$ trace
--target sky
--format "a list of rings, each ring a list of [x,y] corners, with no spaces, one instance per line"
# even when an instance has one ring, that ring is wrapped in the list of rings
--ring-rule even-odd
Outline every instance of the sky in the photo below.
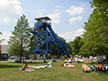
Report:
[[[74,40],[76,36],[81,36],[83,34],[84,30],[83,25],[84,27],[84,22],[87,22],[89,17],[92,12],[93,9],[89,6],[92,4],[88,3],[93,0],[0,0],[0,32],[2,32],[2,35],[0,35],[0,39],[4,39],[4,41],[0,44],[4,45],[8,44],[7,41],[8,41],[10,36],[12,36],[11,31],[14,31],[14,28],[17,24],[18,19],[24,14],[28,19],[29,25],[31,29],[33,27],[35,22],[36,22],[35,18],[44,17],[49,16],[47,17],[51,18],[51,26],[55,33],[57,33],[57,35],[65,39],[67,43]]]

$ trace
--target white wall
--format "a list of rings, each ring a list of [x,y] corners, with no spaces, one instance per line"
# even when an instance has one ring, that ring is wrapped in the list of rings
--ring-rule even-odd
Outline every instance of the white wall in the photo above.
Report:
[[[1,45],[1,53],[9,53],[7,51],[9,47],[8,45]]]

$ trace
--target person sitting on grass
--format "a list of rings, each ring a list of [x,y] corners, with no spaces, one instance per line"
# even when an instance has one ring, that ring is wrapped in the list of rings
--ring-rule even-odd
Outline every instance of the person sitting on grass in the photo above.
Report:
[[[43,59],[44,63],[48,63],[49,62],[45,59]]]
[[[72,65],[73,60],[72,56],[70,56],[71,62]]]
[[[22,63],[26,63],[27,62],[23,59],[22,58]]]
[[[34,71],[35,69],[28,68],[27,62],[26,61],[22,69],[20,69],[20,71],[24,70],[29,71]]]
[[[52,61],[55,62],[56,62],[56,58],[55,60],[53,56]]]

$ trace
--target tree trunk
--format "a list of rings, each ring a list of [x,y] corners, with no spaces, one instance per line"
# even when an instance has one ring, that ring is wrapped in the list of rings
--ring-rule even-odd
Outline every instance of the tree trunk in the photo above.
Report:
[[[108,65],[108,53],[106,56],[106,62]]]
[[[22,61],[22,57],[21,59],[22,55],[22,52],[20,55],[20,64]]]
[[[23,46],[22,42],[22,38],[21,41],[21,45],[20,56],[20,64],[22,61],[22,44]]]

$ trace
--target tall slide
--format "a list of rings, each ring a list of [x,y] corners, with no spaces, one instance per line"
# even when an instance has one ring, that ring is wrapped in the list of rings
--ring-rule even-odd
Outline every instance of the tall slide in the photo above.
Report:
[[[47,58],[51,56],[52,56],[52,45],[55,45],[57,48],[57,55],[59,59],[59,51],[62,50],[64,56],[65,55],[69,56],[67,49],[64,42],[58,37],[57,36],[54,32],[52,28],[51,29],[51,24],[49,20],[52,20],[48,17],[43,17],[41,18],[36,18],[37,22],[37,24],[36,22],[33,28],[32,27],[31,33],[33,33],[35,40],[34,41],[35,47],[34,45],[35,49],[33,50],[34,54],[37,53],[42,54],[46,54],[48,57]]]

